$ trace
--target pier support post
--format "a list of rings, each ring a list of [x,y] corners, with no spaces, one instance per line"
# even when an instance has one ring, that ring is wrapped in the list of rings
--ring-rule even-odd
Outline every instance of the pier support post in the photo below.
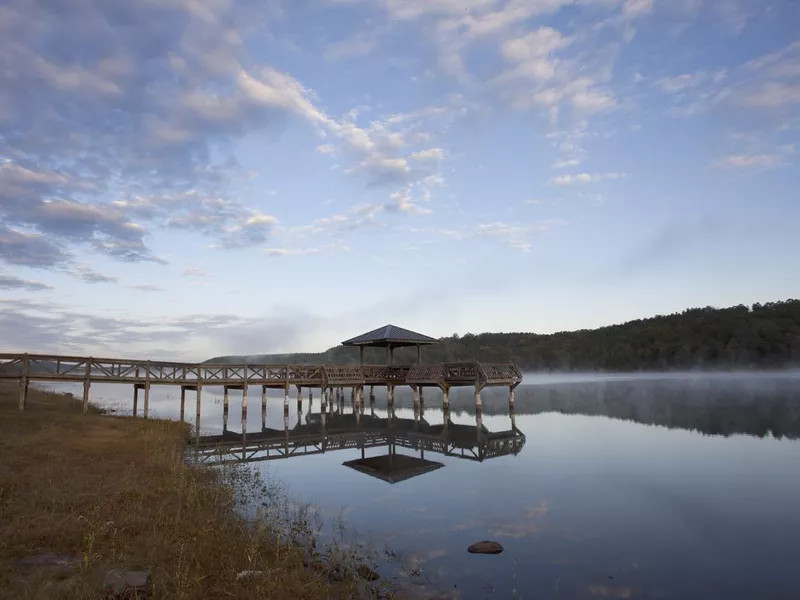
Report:
[[[450,410],[449,386],[445,385],[442,389],[443,397],[443,410],[448,411]]]
[[[288,385],[284,387],[284,412],[288,414],[289,408],[289,389]]]
[[[248,397],[247,398],[248,391],[248,387],[247,382],[244,382],[242,388],[242,403],[241,409],[242,413],[241,416],[242,422],[241,427],[242,435],[245,436],[247,428],[247,419]]]
[[[186,388],[183,386],[181,386],[180,407],[180,421],[184,423],[185,417],[185,410]]]
[[[201,403],[202,387],[199,381],[196,390],[196,416],[195,427],[196,443],[199,444],[200,432],[201,410]]]
[[[413,404],[415,412],[419,409],[420,399],[420,388],[417,386],[412,386],[413,396]]]
[[[228,431],[228,424],[229,402],[229,390],[227,386],[224,386],[223,391],[223,433]]]
[[[139,385],[134,383],[133,398],[133,409],[132,413],[133,417],[137,417],[138,411],[138,399]]]
[[[482,403],[481,392],[482,388],[476,384],[475,389],[475,402],[476,412],[482,412]]]
[[[510,387],[509,385],[509,401],[508,399],[509,406],[509,410],[513,412],[515,401],[515,386],[511,385]]]
[[[85,370],[85,376],[83,386],[83,414],[87,414],[88,410],[89,400],[89,391],[91,383],[91,367],[93,360],[91,357],[87,359]]]
[[[419,388],[419,398],[420,404],[424,404],[424,388],[425,387],[421,386]]]
[[[88,414],[89,396],[90,387],[91,383],[88,379],[84,381],[83,388],[83,414]]]
[[[23,411],[26,408],[29,383],[28,377],[29,363],[29,358],[26,353],[23,358],[22,372],[22,376],[20,380],[20,389],[19,410]]]
[[[311,413],[313,408],[313,389],[309,388],[309,413]]]
[[[302,412],[302,403],[303,397],[302,392],[302,388],[299,384],[297,387],[297,407],[298,419],[300,418],[299,417]]]
[[[144,393],[143,414],[143,418],[147,419],[149,415],[149,406],[150,384],[148,380],[144,385]]]
[[[372,385],[371,384],[369,393],[370,405],[374,405],[375,403],[375,399],[374,386]]]
[[[147,361],[145,368],[146,369],[145,374],[144,395],[143,418],[147,419],[149,415],[149,406],[150,384],[151,372],[150,365],[150,361]]]
[[[389,385],[388,387],[387,385],[387,404],[390,410],[392,410],[394,405],[394,387],[393,385]]]

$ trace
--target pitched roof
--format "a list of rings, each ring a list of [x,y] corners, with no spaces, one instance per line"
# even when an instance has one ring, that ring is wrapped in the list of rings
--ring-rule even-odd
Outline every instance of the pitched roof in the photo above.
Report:
[[[393,484],[436,470],[444,466],[443,463],[400,454],[388,454],[342,462],[343,465],[360,472]]]
[[[390,344],[395,345],[421,345],[438,343],[437,339],[392,325],[385,326],[363,334],[342,342],[343,345],[350,346],[385,346]]]

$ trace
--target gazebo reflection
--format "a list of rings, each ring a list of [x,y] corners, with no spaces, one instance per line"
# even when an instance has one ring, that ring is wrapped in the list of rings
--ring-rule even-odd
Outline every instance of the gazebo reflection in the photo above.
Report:
[[[196,461],[211,464],[246,463],[285,459],[349,449],[360,449],[361,458],[343,462],[345,466],[391,483],[396,483],[443,467],[444,463],[432,460],[432,455],[482,462],[496,457],[519,454],[525,444],[525,435],[517,428],[513,410],[509,414],[510,428],[500,431],[490,431],[484,425],[480,414],[476,415],[474,426],[453,422],[449,411],[442,412],[442,423],[430,424],[421,411],[415,410],[413,418],[397,416],[394,410],[388,410],[385,416],[377,416],[373,407],[368,415],[357,409],[346,413],[340,404],[336,409],[306,414],[290,428],[287,414],[284,419],[284,429],[265,428],[255,433],[225,431],[221,434],[201,436],[191,441]],[[368,449],[386,448],[386,454],[367,456]]]

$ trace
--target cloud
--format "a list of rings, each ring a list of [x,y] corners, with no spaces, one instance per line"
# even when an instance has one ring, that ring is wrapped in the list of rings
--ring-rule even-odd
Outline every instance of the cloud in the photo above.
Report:
[[[778,82],[768,82],[744,95],[741,102],[744,106],[754,108],[775,109],[794,104],[800,104],[800,84],[794,84]]]
[[[653,84],[658,87],[663,91],[667,93],[678,93],[690,88],[700,85],[705,79],[705,73],[700,72],[695,74],[689,73],[671,77],[663,77],[656,80]]]
[[[124,358],[138,358],[176,360],[205,360],[212,355],[285,351],[301,343],[321,320],[310,314],[302,313],[291,307],[285,307],[277,311],[281,316],[244,317],[232,314],[191,314],[175,317],[162,317],[151,319],[138,319],[127,316],[101,316],[70,309],[57,302],[42,302],[0,299],[0,329],[3,333],[3,350],[76,355],[92,355],[119,356],[124,353]],[[153,352],[153,348],[172,348],[161,353]]]
[[[409,157],[413,160],[419,160],[423,161],[428,160],[438,161],[443,159],[445,154],[443,149],[439,148],[431,148],[412,153]]]
[[[113,276],[106,275],[95,271],[90,268],[85,266],[76,265],[67,270],[68,272],[75,277],[87,283],[95,284],[96,283],[114,283],[118,282],[118,278]]]
[[[55,289],[51,286],[38,282],[27,280],[25,280],[15,276],[0,274],[0,289],[12,290],[45,291]]]
[[[21,266],[36,267],[53,267],[69,261],[69,256],[63,248],[39,233],[25,232],[10,228],[0,223],[0,258],[9,264]]]
[[[592,174],[588,173],[573,174],[569,174],[556,177],[551,180],[551,184],[558,186],[566,186],[578,184],[585,184],[597,182],[605,180],[614,180],[623,177],[624,175],[620,173],[615,173],[596,173]]]
[[[577,159],[567,159],[558,161],[552,165],[552,169],[560,169],[578,166],[581,164],[581,160]]]
[[[273,124],[277,113],[256,102],[237,84],[252,63],[243,40],[265,22],[267,5],[248,1],[235,3],[153,2],[120,6],[90,1],[78,3],[65,13],[42,1],[10,0],[3,7],[4,30],[0,40],[4,97],[0,110],[0,152],[6,159],[0,167],[0,218],[6,227],[24,228],[27,232],[44,234],[68,256],[79,246],[125,261],[163,262],[147,246],[148,233],[166,223],[151,220],[164,212],[144,213],[126,205],[130,198],[164,196],[192,189],[212,190],[224,199],[240,174],[227,158],[229,140]],[[203,230],[208,236],[226,232],[226,227],[246,242],[260,243],[264,236],[244,233],[252,216],[240,206],[240,214],[215,230]],[[183,210],[194,213],[188,203]]]
[[[766,154],[752,155],[736,154],[722,157],[713,162],[712,166],[719,169],[740,169],[767,168],[779,166],[784,163],[784,157],[778,154]]]
[[[160,287],[155,285],[149,284],[137,284],[135,285],[130,285],[126,287],[130,287],[129,288],[144,292],[155,292],[164,291]]]

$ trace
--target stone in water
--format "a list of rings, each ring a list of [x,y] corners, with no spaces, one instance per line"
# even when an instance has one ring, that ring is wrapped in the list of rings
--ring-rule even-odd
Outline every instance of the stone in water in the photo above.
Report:
[[[491,541],[481,541],[473,544],[468,547],[468,553],[485,554],[500,554],[503,550],[502,545],[497,542]]]

